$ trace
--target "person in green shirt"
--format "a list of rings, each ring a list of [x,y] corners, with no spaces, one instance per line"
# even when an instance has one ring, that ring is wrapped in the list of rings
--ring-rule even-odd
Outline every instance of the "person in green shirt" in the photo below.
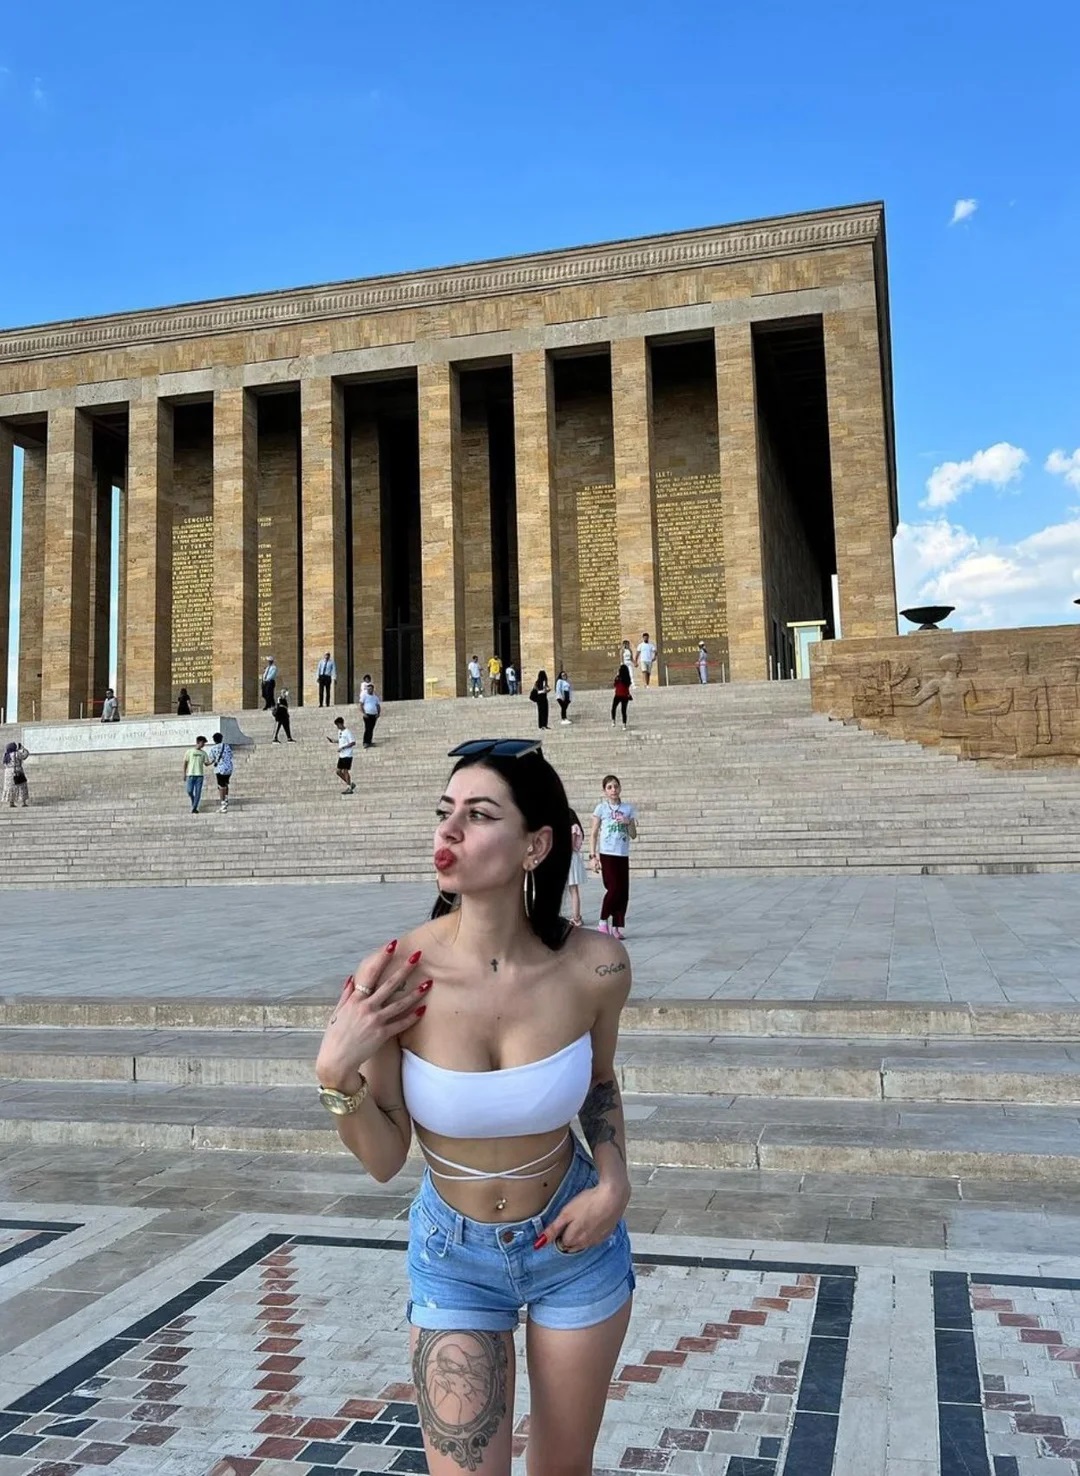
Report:
[[[186,789],[191,802],[191,813],[198,814],[207,760],[206,748],[207,738],[201,735],[196,738],[194,747],[187,751],[184,760],[184,777]]]

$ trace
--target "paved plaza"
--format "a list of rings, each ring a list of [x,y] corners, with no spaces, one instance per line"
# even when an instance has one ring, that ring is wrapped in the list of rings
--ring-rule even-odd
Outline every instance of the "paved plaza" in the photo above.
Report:
[[[1072,1005],[1080,1002],[1080,874],[1013,876],[640,879],[633,882],[627,942],[633,962],[635,999],[959,1002],[986,1005]],[[322,886],[273,886],[19,892],[5,902],[3,994],[73,993],[85,997],[186,997],[201,995],[264,1000],[330,998],[361,954],[422,920],[431,906],[432,887],[415,883]],[[589,880],[583,895],[584,914],[595,919],[601,884]]]

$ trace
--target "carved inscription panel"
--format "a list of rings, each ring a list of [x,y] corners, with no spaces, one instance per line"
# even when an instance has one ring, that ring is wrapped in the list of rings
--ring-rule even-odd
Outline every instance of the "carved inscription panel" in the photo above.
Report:
[[[213,601],[213,518],[208,516],[186,518],[174,525],[172,544],[172,684],[185,686],[212,681]]]
[[[619,573],[617,543],[616,496],[613,484],[592,484],[581,487],[576,503],[580,640],[581,650],[614,653],[620,645]]]
[[[272,628],[272,597],[273,591],[272,568],[272,538],[271,533],[272,519],[268,516],[259,516],[258,521],[257,598],[258,620],[258,641],[260,652],[270,653],[273,645]]]
[[[720,473],[716,471],[688,475],[657,473],[654,479],[660,594],[664,652],[671,660],[686,660],[695,655],[699,639],[715,642],[727,632]]]

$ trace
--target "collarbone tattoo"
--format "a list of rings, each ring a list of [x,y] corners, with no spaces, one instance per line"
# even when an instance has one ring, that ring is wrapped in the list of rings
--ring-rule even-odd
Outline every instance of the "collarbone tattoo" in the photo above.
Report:
[[[618,974],[626,970],[627,966],[625,962],[619,961],[600,965],[595,968],[595,973],[601,977]]]

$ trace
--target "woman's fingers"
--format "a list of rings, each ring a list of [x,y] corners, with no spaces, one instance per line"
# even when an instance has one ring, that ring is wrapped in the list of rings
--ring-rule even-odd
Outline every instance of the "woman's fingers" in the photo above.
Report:
[[[399,966],[391,970],[384,970],[383,976],[373,995],[373,1003],[379,1006],[383,1006],[392,1001],[396,1004],[398,996],[405,989],[410,976],[422,957],[422,950],[416,950],[401,962]]]
[[[356,970],[354,978],[357,996],[361,998],[373,996],[386,979],[397,950],[397,939],[392,939],[385,947],[361,961]]]

